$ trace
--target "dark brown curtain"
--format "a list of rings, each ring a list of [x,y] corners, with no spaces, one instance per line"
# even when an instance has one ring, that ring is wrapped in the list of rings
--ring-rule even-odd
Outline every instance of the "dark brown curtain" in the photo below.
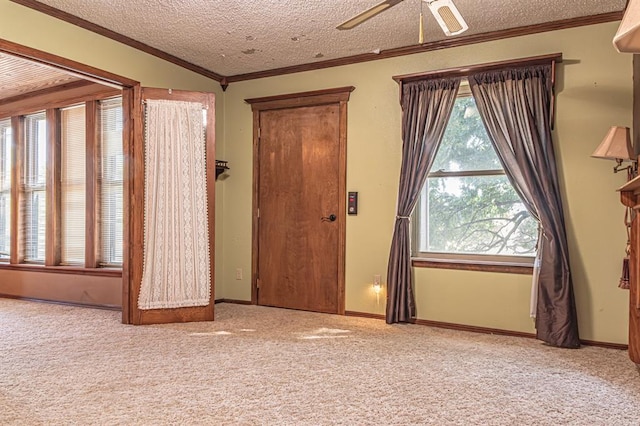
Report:
[[[569,256],[562,204],[558,181],[554,150],[552,142],[550,116],[551,94],[551,64],[524,68],[480,73],[469,77],[470,86],[481,116],[507,175],[531,213],[538,221],[541,227],[538,253],[539,271],[537,286],[536,329],[538,338],[554,346],[576,348],[580,346],[575,302],[569,264]]]
[[[432,164],[452,110],[460,81],[459,79],[434,79],[415,82],[404,83],[402,87],[401,103],[403,112],[402,123],[403,149],[396,217],[390,255],[387,279],[387,295],[386,323],[407,322],[415,318],[415,304],[411,268],[410,217],[426,179],[427,173]]]

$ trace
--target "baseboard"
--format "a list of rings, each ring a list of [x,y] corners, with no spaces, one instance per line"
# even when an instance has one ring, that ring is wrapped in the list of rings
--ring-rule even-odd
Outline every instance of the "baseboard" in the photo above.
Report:
[[[361,317],[368,318],[384,320],[386,320],[385,316],[386,315],[361,312],[353,311],[345,311],[345,316]]]
[[[0,298],[3,298],[16,300],[52,304],[77,307],[98,309],[114,311],[122,311],[122,307],[113,305],[89,304],[73,302],[51,300],[47,299],[43,299],[28,297],[19,296],[7,294],[0,294]]]
[[[423,325],[432,327],[479,333],[484,334],[492,334],[506,336],[528,338],[536,338],[535,334],[510,330],[506,330],[484,327],[436,321],[417,319],[413,322],[419,325]]]
[[[412,323],[419,325],[448,329],[486,334],[490,334],[515,337],[532,338],[536,338],[536,334],[523,332],[467,325],[428,320],[416,319]],[[628,350],[628,345],[613,343],[588,340],[581,340],[581,345],[600,347],[619,350]],[[344,315],[384,320],[387,318],[384,315],[352,311],[346,311]]]
[[[215,300],[215,304],[224,303],[236,304],[245,305],[252,305],[251,301],[240,300],[232,299],[221,298],[223,299],[217,299]]]
[[[607,342],[602,342],[587,340],[582,340],[581,338],[581,344],[589,346],[603,347],[604,348],[620,350],[628,350],[628,345],[626,344],[611,343]]]
[[[535,334],[529,333],[475,326],[435,321],[427,320],[417,319],[412,323],[419,325],[485,334],[491,334],[515,337],[536,338]],[[121,306],[103,305],[97,305],[59,301],[18,296],[12,295],[0,294],[0,298],[4,298],[16,300],[54,304],[68,306],[116,311],[122,311]],[[588,340],[581,340],[581,344],[589,346],[593,346],[619,350],[628,350],[628,345],[613,343]],[[386,319],[385,315],[353,311],[345,311],[345,316],[361,317],[366,318],[382,320]],[[226,303],[244,305],[252,305],[251,301],[221,298],[215,300],[215,304]]]

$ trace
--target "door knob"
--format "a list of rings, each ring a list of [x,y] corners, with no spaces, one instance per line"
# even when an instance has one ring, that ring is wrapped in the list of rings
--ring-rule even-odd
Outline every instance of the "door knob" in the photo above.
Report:
[[[334,214],[332,214],[327,217],[322,217],[321,220],[324,221],[334,222],[337,218],[338,217]]]

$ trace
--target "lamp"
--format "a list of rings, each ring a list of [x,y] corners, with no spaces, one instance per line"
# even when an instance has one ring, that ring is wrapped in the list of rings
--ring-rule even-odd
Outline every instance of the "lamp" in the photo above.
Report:
[[[382,291],[381,276],[379,275],[374,275],[374,280],[372,285],[372,289],[376,296],[377,305],[381,304],[380,303],[380,295]]]
[[[627,7],[622,20],[613,40],[613,43],[618,52],[625,53],[640,53],[640,0],[629,0]]]
[[[624,170],[628,171],[630,177],[636,176],[637,168],[637,162],[631,145],[630,130],[628,127],[613,126],[609,131],[601,143],[591,156],[595,158],[610,159],[616,160],[617,164],[614,168],[614,173]],[[622,168],[623,161],[632,161],[631,165]]]

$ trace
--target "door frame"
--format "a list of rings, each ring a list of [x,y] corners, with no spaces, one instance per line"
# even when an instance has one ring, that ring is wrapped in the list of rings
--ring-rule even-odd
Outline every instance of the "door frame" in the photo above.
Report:
[[[133,179],[136,175],[140,176],[134,165],[140,155],[136,146],[141,144],[134,131],[134,117],[140,114],[141,90],[140,82],[72,60],[47,52],[16,43],[0,38],[0,53],[4,53],[37,63],[47,65],[62,71],[76,75],[84,79],[122,90],[123,110],[123,151],[125,155],[124,161],[123,192],[123,254],[122,277],[122,323],[131,324],[131,314],[129,300],[130,295],[131,269],[132,256],[142,244],[142,240],[137,241],[133,238],[135,225],[131,222],[135,216],[132,211],[131,196],[143,188],[144,180],[140,182]]]
[[[262,111],[308,107],[332,104],[339,104],[339,137],[338,222],[338,263],[337,267],[338,275],[338,314],[345,314],[345,268],[346,246],[346,153],[347,131],[347,103],[354,86],[336,88],[249,99],[244,101],[251,105],[253,116],[253,169],[252,210],[252,262],[251,285],[251,304],[258,305],[259,249],[259,215],[258,217],[260,162],[259,152],[260,130],[260,115]]]
[[[128,254],[129,264],[138,266],[132,269],[127,268],[125,288],[127,293],[123,299],[123,318],[126,306],[129,324],[139,325],[144,324],[202,321],[212,321],[214,317],[215,289],[215,122],[215,97],[213,93],[142,87],[138,85],[135,89],[135,98],[132,106],[134,121],[132,128],[134,144],[130,145],[124,153],[131,159],[128,168],[132,178],[128,183],[130,205],[125,204],[125,212],[130,213],[125,228],[131,250]],[[146,99],[169,99],[177,101],[198,102],[208,109],[206,125],[206,182],[210,255],[209,259],[210,269],[210,304],[204,307],[142,310],[138,308],[138,298],[142,279],[144,260],[144,202],[145,180],[145,158],[144,111],[143,104]]]

